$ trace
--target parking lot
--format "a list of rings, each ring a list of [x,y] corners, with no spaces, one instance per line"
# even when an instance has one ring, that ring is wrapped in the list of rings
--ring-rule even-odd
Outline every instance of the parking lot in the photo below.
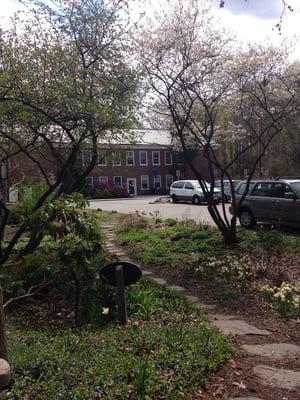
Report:
[[[211,225],[215,225],[208,212],[207,207],[205,204],[198,206],[188,203],[180,203],[176,204],[170,203],[154,203],[158,196],[146,196],[142,197],[137,197],[125,199],[92,200],[90,200],[90,209],[100,209],[106,211],[116,211],[122,213],[133,213],[137,211],[140,213],[145,213],[148,215],[153,215],[160,219],[174,218],[181,220],[191,219],[197,222],[205,223]],[[228,210],[229,205],[225,204],[226,210]],[[223,205],[219,205],[220,212]]]

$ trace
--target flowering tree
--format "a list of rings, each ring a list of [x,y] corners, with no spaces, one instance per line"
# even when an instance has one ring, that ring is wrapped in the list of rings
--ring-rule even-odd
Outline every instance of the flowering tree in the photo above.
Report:
[[[10,210],[5,203],[5,199],[0,200],[0,264],[4,264],[14,254],[20,256],[34,251],[40,242],[47,224],[32,224],[31,222],[48,201],[81,189],[87,176],[97,162],[99,141],[104,139],[108,142],[112,139],[117,142],[123,130],[131,126],[137,98],[137,74],[128,62],[127,52],[129,43],[127,35],[128,25],[126,1],[86,0],[71,1],[65,0],[53,0],[50,7],[47,1],[25,1],[33,7],[24,16],[25,20],[16,15],[13,28],[1,32],[0,41],[0,120],[1,162],[8,163],[16,156],[32,163],[45,183],[45,189],[36,201],[29,214],[7,244],[3,245],[3,236],[10,214]],[[0,322],[0,357],[7,358],[3,317]],[[27,243],[21,253],[16,252],[16,245],[28,229],[30,233]],[[50,176],[45,165],[45,159],[54,165],[55,173]],[[91,156],[83,166],[81,162],[82,153],[88,149]]]
[[[240,50],[226,33],[216,28],[217,24],[213,19],[208,2],[202,1],[199,8],[198,2],[192,1],[188,2],[178,1],[175,6],[159,17],[140,37],[138,43],[141,64],[146,74],[150,92],[154,95],[154,106],[165,124],[169,124],[174,137],[181,146],[187,161],[198,180],[208,203],[208,209],[213,220],[221,232],[226,243],[231,244],[236,242],[236,218],[247,190],[241,200],[236,206],[231,174],[232,168],[246,153],[251,152],[251,166],[248,177],[248,184],[271,141],[282,129],[282,123],[285,116],[294,112],[297,107],[295,100],[300,89],[295,83],[297,78],[295,73],[287,74],[287,55],[283,50],[267,47],[250,47],[246,50]],[[230,182],[234,213],[232,217],[228,216],[224,203],[220,211],[214,200],[214,183],[217,175]],[[218,150],[221,138],[232,138],[232,127],[238,127],[236,141],[241,133],[244,139],[242,144],[229,159],[222,159]],[[188,150],[191,146],[202,150],[208,163],[211,185],[206,186],[202,173],[188,156]],[[254,155],[252,149],[257,149]]]

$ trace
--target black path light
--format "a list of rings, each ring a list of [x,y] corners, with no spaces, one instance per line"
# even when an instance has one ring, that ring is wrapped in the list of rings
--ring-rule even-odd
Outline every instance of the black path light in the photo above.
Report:
[[[117,287],[117,296],[119,316],[120,324],[126,325],[127,321],[127,311],[125,293],[125,287],[135,283],[140,279],[142,275],[142,271],[140,267],[132,262],[122,261],[116,261],[118,262],[111,263],[103,267],[100,271],[100,276],[105,283],[109,285]]]

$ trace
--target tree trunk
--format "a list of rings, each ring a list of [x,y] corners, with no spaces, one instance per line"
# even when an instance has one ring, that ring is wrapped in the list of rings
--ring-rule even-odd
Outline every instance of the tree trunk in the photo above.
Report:
[[[236,230],[233,228],[227,228],[226,230],[222,230],[221,232],[225,243],[227,245],[233,245],[237,243],[238,243],[237,237],[236,234]]]
[[[8,361],[8,353],[7,346],[6,333],[5,322],[3,304],[3,295],[1,285],[0,287],[0,358],[2,358],[7,361]]]

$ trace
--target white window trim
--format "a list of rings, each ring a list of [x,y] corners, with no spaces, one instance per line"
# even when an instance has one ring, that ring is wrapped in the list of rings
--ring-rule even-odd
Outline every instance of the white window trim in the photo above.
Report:
[[[165,152],[165,165],[173,165],[173,159],[172,152],[167,150]],[[167,163],[166,159],[167,157],[166,158],[167,153],[170,153],[171,161],[170,163]]]
[[[120,181],[121,179],[120,185],[122,185],[122,176],[113,176],[113,182],[116,186],[118,184],[115,182],[115,178],[121,178]]]
[[[90,154],[82,153],[82,165],[84,166],[89,164],[91,160],[91,156]],[[87,157],[89,157],[89,159],[88,163],[85,162]]]
[[[100,153],[98,150],[97,161],[97,165],[102,166],[107,166],[107,154],[104,153],[104,158],[102,162],[100,164],[100,154],[98,153]]]
[[[140,166],[148,166],[148,152],[146,150],[142,150],[140,151],[139,152],[139,162]],[[145,153],[146,155],[146,163],[144,164],[141,163],[141,153]]]
[[[165,178],[166,180],[166,188],[169,189],[174,180],[174,179],[173,175],[169,174],[166,174]],[[170,185],[168,187],[168,182],[167,177],[169,177],[169,175],[172,179],[172,181]]]
[[[132,150],[128,150],[130,151],[126,151],[126,165],[129,166],[134,166],[135,164],[134,151]],[[133,163],[134,164],[128,164],[128,153],[132,153]]]
[[[119,156],[119,161],[120,159],[119,163],[116,163],[114,159],[113,160],[112,165],[115,166],[121,166],[121,152],[117,152]]]
[[[152,165],[155,166],[159,166],[160,164],[160,151],[152,151]],[[158,163],[154,163],[154,153],[158,153]]]
[[[101,178],[106,178],[106,180],[105,184],[108,184],[108,176],[99,176],[99,184],[103,184],[103,182],[101,182]]]
[[[140,178],[141,190],[144,191],[149,190],[149,175],[141,175]],[[142,178],[145,177],[147,178],[147,188],[143,188],[142,185]]]
[[[85,177],[86,180],[90,180],[91,181],[91,185],[93,189],[94,187],[94,177],[90,176]]]
[[[157,175],[153,177],[153,187],[155,190],[155,180],[156,178],[159,179],[160,186],[160,190],[162,188],[162,184],[161,175]]]

